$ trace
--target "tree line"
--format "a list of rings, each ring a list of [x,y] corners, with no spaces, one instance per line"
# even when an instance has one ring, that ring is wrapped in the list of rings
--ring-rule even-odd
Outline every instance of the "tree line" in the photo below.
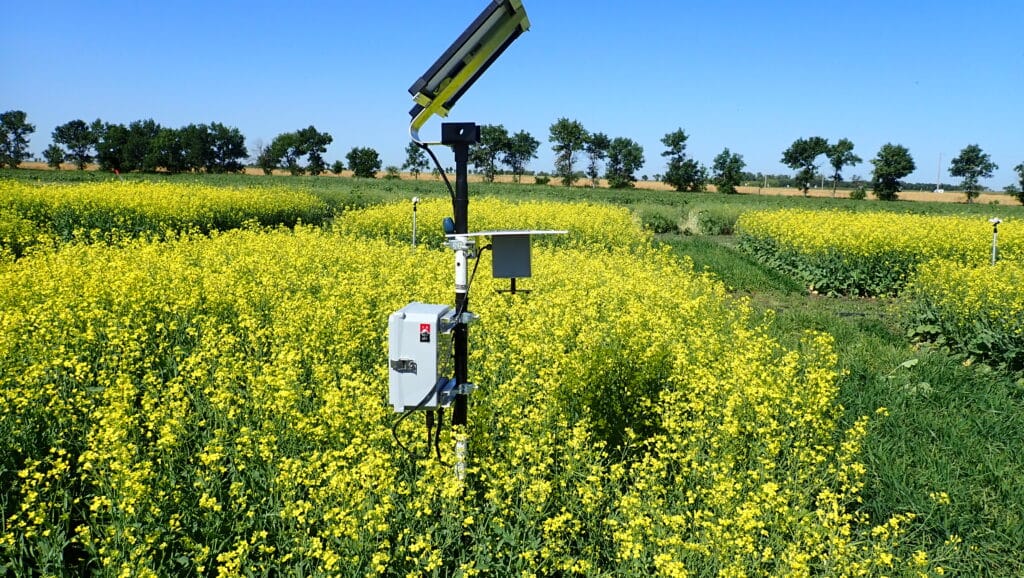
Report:
[[[164,127],[151,119],[134,121],[126,125],[76,119],[54,128],[51,145],[42,154],[49,165],[58,169],[63,162],[72,162],[80,169],[95,161],[102,170],[125,172],[240,172],[249,154],[240,130],[215,122],[174,128]],[[554,155],[554,173],[568,187],[585,177],[596,187],[601,176],[614,188],[633,187],[644,162],[644,148],[632,139],[588,130],[578,121],[560,117],[549,128],[548,138]],[[269,146],[256,145],[255,164],[267,174],[282,168],[294,174],[352,171],[356,176],[374,178],[382,165],[378,152],[369,147],[353,147],[346,156],[347,164],[336,160],[329,168],[323,156],[334,137],[311,126],[277,135]],[[765,177],[745,172],[743,157],[725,148],[707,167],[685,153],[689,136],[681,127],[661,138],[667,171],[654,177],[680,191],[701,191],[713,183],[720,192],[733,193],[742,182]],[[842,138],[832,144],[821,136],[796,139],[782,154],[781,162],[796,172],[787,183],[800,187],[806,196],[812,183],[829,176],[834,192],[843,180],[843,169],[862,163],[851,140]],[[470,148],[470,161],[486,181],[493,181],[501,165],[506,166],[518,183],[531,160],[536,158],[540,142],[524,129],[511,134],[503,125],[483,125],[480,142]],[[908,184],[902,180],[917,168],[907,147],[887,142],[870,162],[873,166],[869,185],[874,195],[881,200],[895,200]],[[0,166],[15,168],[28,158],[29,137],[35,130],[24,111],[12,110],[0,114]],[[990,178],[998,167],[977,143],[966,147],[950,162],[949,173],[962,179],[961,188],[971,203],[983,189],[979,179]],[[417,176],[429,166],[422,147],[410,141],[402,168]],[[1021,183],[1006,188],[1024,203],[1024,162],[1014,167]],[[831,171],[826,175],[819,173],[819,159],[824,156]],[[399,167],[388,167],[389,174],[397,174]],[[582,155],[587,165],[578,166]],[[775,176],[779,184],[787,179]]]
[[[244,137],[239,129],[216,122],[208,124],[191,124],[178,128],[165,127],[150,119],[133,121],[127,125],[103,122],[100,118],[91,123],[76,119],[56,127],[51,134],[52,142],[42,154],[49,166],[59,169],[62,163],[73,163],[79,171],[95,161],[102,170],[114,172],[195,172],[222,173],[241,172],[249,156]],[[268,174],[278,168],[285,169],[294,175],[307,173],[318,175],[328,169],[323,156],[333,139],[331,135],[310,127],[277,135],[269,147],[258,146],[255,163]],[[36,131],[23,111],[12,110],[0,114],[0,167],[16,168],[28,158],[29,136]],[[381,164],[378,153],[371,148],[355,147],[347,155],[348,165],[337,161],[330,168],[337,173],[350,169],[358,176],[374,177]]]

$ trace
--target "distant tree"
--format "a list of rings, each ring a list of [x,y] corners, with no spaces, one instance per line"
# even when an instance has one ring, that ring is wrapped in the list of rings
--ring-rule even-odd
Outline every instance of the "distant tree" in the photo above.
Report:
[[[507,131],[503,125],[481,125],[480,130],[480,141],[470,146],[469,155],[469,160],[483,176],[486,182],[493,182],[496,174],[499,156],[507,150],[510,137]]]
[[[633,140],[623,137],[617,137],[610,140],[607,149],[607,160],[606,177],[611,188],[632,188],[636,180],[635,173],[644,165],[644,155],[643,148]]]
[[[64,162],[64,150],[59,146],[57,144],[51,143],[48,148],[43,151],[43,156],[46,161],[48,166],[52,169],[59,170],[62,162]]]
[[[555,167],[556,173],[561,179],[564,186],[570,186],[579,178],[574,169],[578,152],[582,150],[587,140],[588,133],[579,121],[560,118],[549,127],[549,140],[552,144],[552,149],[555,153]]]
[[[300,143],[296,132],[288,132],[277,135],[272,142],[268,149],[268,156],[267,165],[272,159],[274,168],[284,166],[293,177],[305,173],[305,167],[300,165],[299,159],[306,154]]]
[[[410,141],[405,150],[407,157],[401,169],[409,171],[417,180],[422,171],[426,170],[429,166],[429,162],[426,154],[423,148],[414,141]]]
[[[384,168],[385,175],[383,179],[390,180],[396,180],[401,178],[400,169],[397,165],[390,165]]]
[[[978,179],[983,178],[990,178],[998,166],[990,160],[990,156],[986,153],[975,143],[964,148],[957,157],[952,160],[950,170],[950,175],[963,178],[962,189],[966,195],[969,204],[980,194]]]
[[[245,144],[245,139],[239,129],[232,127],[228,127],[218,122],[214,122],[209,125],[209,145],[211,149],[208,157],[209,161],[205,168],[208,172],[219,173],[231,173],[240,172],[244,169],[243,160],[247,158],[249,154]]]
[[[726,147],[720,154],[715,157],[712,167],[713,181],[717,188],[718,192],[729,194],[733,194],[737,192],[736,187],[742,182],[743,170],[746,166],[740,154],[732,153]]]
[[[599,183],[600,171],[600,163],[608,157],[611,140],[605,133],[597,132],[588,135],[586,141],[582,147],[588,159],[588,165],[585,174],[591,181],[591,187],[597,187]]]
[[[333,137],[328,133],[319,131],[311,125],[296,132],[295,144],[298,148],[296,152],[299,156],[306,155],[307,159],[307,168],[312,175],[316,176],[324,172],[326,166],[322,155],[326,153],[327,148],[333,141]]]
[[[519,183],[529,161],[537,157],[537,151],[541,143],[533,137],[530,133],[520,130],[509,138],[507,149],[503,152],[501,160],[503,164],[507,165],[510,169],[513,175],[514,182]]]
[[[263,171],[264,175],[271,175],[274,169],[279,167],[280,157],[275,156],[275,152],[271,146],[265,147],[257,153],[256,161],[256,165]]]
[[[97,144],[95,145],[96,155],[96,160],[101,170],[106,171],[125,171],[123,156],[129,133],[126,126],[119,124],[104,124],[98,134]]]
[[[374,149],[366,147],[354,147],[347,154],[348,166],[353,172],[356,177],[367,178],[375,178],[376,172],[381,169],[382,163],[377,152]]]
[[[337,175],[341,175],[346,168],[346,166],[344,162],[340,160],[336,160],[331,166],[331,172]]]
[[[0,114],[0,168],[7,166],[11,168],[17,168],[21,162],[30,157],[27,151],[29,140],[27,136],[35,132],[35,126],[27,122],[27,114],[19,110],[11,110]]]
[[[903,189],[900,180],[914,171],[916,166],[907,148],[888,143],[882,146],[875,159],[871,161],[874,166],[871,184],[874,195],[880,200],[892,201],[898,199],[898,192]]]
[[[155,155],[151,151],[157,136],[163,127],[151,119],[134,121],[127,126],[127,137],[123,144],[123,149],[119,152],[122,165],[121,171],[156,171]]]
[[[667,148],[661,155],[668,158],[667,170],[661,179],[666,183],[672,186],[678,191],[703,191],[706,185],[707,175],[707,170],[695,160],[687,157],[686,151],[686,143],[689,137],[682,128],[667,134],[660,140]]]
[[[96,135],[87,123],[77,118],[55,128],[52,134],[53,142],[59,145],[63,145],[67,151],[66,155],[68,159],[75,163],[78,170],[83,170],[87,164],[93,161],[93,151],[97,142]]]
[[[197,172],[212,164],[212,153],[211,138],[209,127],[204,124],[190,124],[177,130],[181,151],[180,170],[184,172]]]
[[[854,148],[854,144],[846,138],[842,138],[834,145],[829,146],[825,153],[833,170],[833,187],[832,196],[835,197],[838,184],[842,179],[842,169],[846,166],[853,166],[862,162],[861,158],[852,152]]]
[[[1024,162],[1014,167],[1014,169],[1017,173],[1020,181],[1018,194],[1017,192],[1016,197],[1021,204],[1024,204]]]
[[[781,161],[790,168],[797,171],[795,178],[798,184],[802,189],[804,197],[808,195],[810,184],[815,181],[818,175],[815,163],[818,156],[827,152],[829,148],[827,140],[821,137],[811,137],[807,139],[799,138],[783,153]]]
[[[153,141],[149,153],[147,163],[155,168],[161,168],[172,174],[179,173],[186,169],[187,165],[185,144],[183,140],[184,132],[178,129],[162,128],[157,134]]]

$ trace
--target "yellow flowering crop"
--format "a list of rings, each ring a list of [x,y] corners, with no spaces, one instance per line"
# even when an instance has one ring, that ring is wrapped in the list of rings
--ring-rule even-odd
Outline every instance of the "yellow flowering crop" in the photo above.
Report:
[[[966,267],[957,261],[935,260],[922,265],[909,288],[912,297],[913,327],[919,337],[937,340],[960,349],[971,355],[1017,370],[1024,369],[1024,263],[1002,260],[994,266]]]
[[[737,223],[742,245],[765,263],[793,273],[805,281],[812,290],[829,293],[882,295],[896,293],[904,287],[919,264],[935,258],[953,259],[965,264],[984,264],[990,260],[993,227],[984,217],[952,216],[933,216],[879,212],[851,212],[787,209],[743,213]],[[1024,230],[1017,221],[1006,220],[999,228],[1000,255],[1007,259],[1019,259],[1024,251]]]
[[[534,276],[520,284],[532,293],[502,294],[507,282],[487,277],[489,252],[473,285],[470,378],[479,387],[470,398],[469,425],[441,436],[442,463],[431,458],[421,419],[407,419],[396,432],[412,456],[391,439],[395,416],[387,405],[387,316],[411,301],[446,303],[452,299],[452,256],[445,250],[409,247],[399,232],[372,239],[375,223],[405,222],[409,204],[349,214],[331,231],[308,227],[232,231],[159,242],[135,240],[117,247],[73,245],[0,266],[0,565],[13,575],[269,575],[364,576],[541,575],[879,575],[919,566],[894,554],[903,518],[873,522],[856,509],[865,469],[858,459],[867,417],[839,432],[835,353],[827,336],[810,335],[799,351],[786,350],[752,322],[748,305],[729,297],[721,284],[650,244],[624,211],[594,207],[481,201],[470,206],[476,223],[484,227],[569,228],[571,241],[534,248]],[[455,437],[469,442],[465,481],[457,480],[451,462]]]
[[[179,184],[127,181],[40,185],[11,180],[0,180],[0,214],[12,212],[63,239],[102,237],[112,233],[129,236],[144,235],[162,236],[168,232],[197,231],[205,233],[239,227],[248,222],[266,226],[283,225],[292,226],[298,222],[317,224],[329,216],[329,210],[322,201],[311,195],[286,189],[264,188],[241,189],[192,184]],[[8,243],[0,238],[0,247]]]
[[[585,244],[592,247],[598,245],[609,247],[637,247],[649,244],[651,235],[639,228],[635,218],[626,210],[608,205],[527,201],[511,203],[493,198],[483,197],[470,201],[469,212],[472,231],[511,230],[569,230],[568,236],[536,237],[535,244]],[[397,243],[412,243],[412,202],[387,204],[349,213],[335,225],[339,230],[369,237],[389,239]],[[437,248],[444,240],[442,224],[444,217],[452,217],[452,204],[446,200],[434,199],[421,202],[417,207],[417,243]]]

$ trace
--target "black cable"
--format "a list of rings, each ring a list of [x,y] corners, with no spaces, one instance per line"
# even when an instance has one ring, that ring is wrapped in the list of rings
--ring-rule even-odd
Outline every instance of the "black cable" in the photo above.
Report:
[[[448,380],[442,378],[438,380],[428,393],[412,410],[408,410],[401,415],[393,424],[391,430],[394,439],[398,446],[407,453],[416,458],[416,455],[402,444],[397,435],[397,429],[401,422],[405,420],[408,416],[424,407],[433,395],[435,395],[441,383]],[[429,451],[429,441],[428,443],[428,453]]]
[[[455,200],[455,192],[441,164],[435,154],[426,143],[422,143],[414,141],[415,143],[426,151],[433,161],[443,180],[449,192],[453,205]]]
[[[440,436],[443,424],[443,415],[444,411],[443,407],[439,407],[437,411],[437,423],[436,432],[434,440],[434,446],[438,462],[443,464],[441,456],[439,444],[440,444]],[[429,447],[429,440],[428,445]]]
[[[425,418],[427,433],[427,442],[428,454],[429,452],[429,448],[433,441],[434,413],[434,410],[427,410]]]

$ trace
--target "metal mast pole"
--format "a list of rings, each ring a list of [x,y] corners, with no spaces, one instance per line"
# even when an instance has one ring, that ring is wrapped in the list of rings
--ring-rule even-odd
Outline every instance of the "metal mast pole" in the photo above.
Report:
[[[468,374],[468,326],[464,318],[469,306],[468,289],[468,217],[468,166],[470,145],[479,143],[480,133],[479,127],[473,123],[442,123],[442,143],[453,148],[456,173],[455,194],[453,204],[455,231],[455,240],[458,246],[455,257],[455,309],[459,316],[453,329],[455,374],[456,387],[460,390],[453,401],[452,426],[458,426],[467,424],[467,395],[461,392],[461,388],[469,383]]]

